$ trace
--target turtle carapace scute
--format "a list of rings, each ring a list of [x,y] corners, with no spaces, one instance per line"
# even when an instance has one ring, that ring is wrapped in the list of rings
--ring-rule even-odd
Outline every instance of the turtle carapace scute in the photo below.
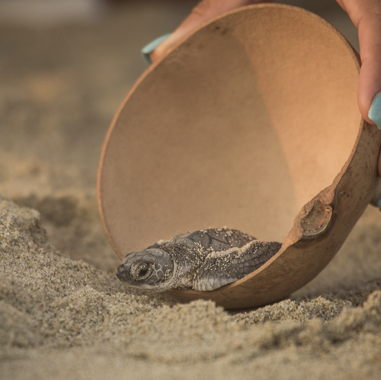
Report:
[[[141,251],[132,252],[126,255],[122,264],[118,267],[116,275],[123,282],[132,287],[158,292],[173,289],[184,289],[202,291],[211,291],[239,280],[260,267],[279,251],[281,244],[277,242],[260,241],[253,237],[238,230],[223,228],[210,228],[181,234],[167,241],[161,241]]]

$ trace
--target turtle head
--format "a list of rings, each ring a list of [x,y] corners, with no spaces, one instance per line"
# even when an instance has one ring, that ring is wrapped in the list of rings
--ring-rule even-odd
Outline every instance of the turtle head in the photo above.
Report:
[[[174,273],[175,264],[169,253],[159,248],[149,248],[142,251],[134,252],[127,254],[124,259],[122,264],[118,267],[116,275],[120,281],[127,283],[130,286],[148,290],[164,290],[173,277]]]

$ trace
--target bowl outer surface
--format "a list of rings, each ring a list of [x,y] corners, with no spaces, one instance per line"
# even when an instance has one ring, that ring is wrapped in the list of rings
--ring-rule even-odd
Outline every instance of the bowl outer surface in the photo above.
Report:
[[[224,225],[250,233],[260,239],[286,241],[277,256],[256,272],[233,284],[208,293],[176,291],[172,292],[179,300],[209,298],[226,307],[235,308],[255,306],[280,299],[305,284],[321,271],[337,251],[369,201],[376,176],[376,158],[380,144],[378,131],[364,123],[358,110],[356,98],[359,63],[355,52],[338,32],[320,18],[298,8],[276,5],[256,5],[230,13],[201,28],[185,40],[165,58],[148,69],[129,94],[111,125],[102,153],[98,185],[101,216],[111,244],[121,258],[130,251],[142,249],[161,239],[166,239],[184,231]],[[332,221],[324,234],[314,238],[302,239],[303,230],[295,217],[300,209],[312,199],[320,199],[333,207]],[[348,196],[344,199],[337,196],[336,186]]]

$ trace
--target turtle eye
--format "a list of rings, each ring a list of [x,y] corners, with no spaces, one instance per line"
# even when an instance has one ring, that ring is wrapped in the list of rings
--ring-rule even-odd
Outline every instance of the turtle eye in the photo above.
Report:
[[[153,268],[152,264],[145,262],[138,264],[134,269],[132,275],[135,279],[136,280],[143,280],[149,277],[151,274],[153,270]]]
[[[144,277],[148,272],[149,268],[147,264],[145,263],[141,265],[138,270],[138,277]]]

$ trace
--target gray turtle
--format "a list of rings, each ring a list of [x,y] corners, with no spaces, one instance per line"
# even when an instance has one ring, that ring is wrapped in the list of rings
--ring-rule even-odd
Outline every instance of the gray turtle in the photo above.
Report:
[[[253,237],[239,231],[225,228],[210,228],[202,230],[180,234],[168,241],[160,241],[144,250],[130,253],[126,255],[116,274],[119,279],[130,286],[153,291],[163,291],[174,288],[189,289],[200,291],[211,291],[241,279],[261,266],[279,251],[281,244],[277,242],[258,241]]]

